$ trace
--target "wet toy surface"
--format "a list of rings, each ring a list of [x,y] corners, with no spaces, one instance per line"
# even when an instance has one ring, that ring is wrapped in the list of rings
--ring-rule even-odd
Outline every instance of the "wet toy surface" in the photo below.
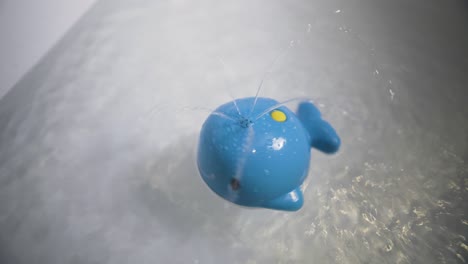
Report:
[[[210,188],[221,197],[236,204],[244,206],[269,208],[278,210],[295,211],[300,209],[303,204],[303,196],[300,187],[308,174],[311,146],[327,153],[333,153],[337,151],[340,145],[340,140],[337,134],[330,124],[323,120],[318,109],[311,102],[301,102],[296,114],[273,99],[248,97],[227,103],[217,108],[207,119],[202,127],[198,149],[198,168],[203,179]]]

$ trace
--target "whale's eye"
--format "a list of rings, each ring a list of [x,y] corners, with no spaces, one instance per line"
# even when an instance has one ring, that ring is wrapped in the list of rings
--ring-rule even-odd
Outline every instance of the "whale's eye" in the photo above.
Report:
[[[233,178],[230,183],[231,188],[235,191],[239,189],[240,188],[240,184],[238,180],[234,178]]]
[[[279,110],[273,110],[270,114],[273,120],[277,121],[278,122],[282,122],[286,121],[287,118],[285,113],[283,111]]]

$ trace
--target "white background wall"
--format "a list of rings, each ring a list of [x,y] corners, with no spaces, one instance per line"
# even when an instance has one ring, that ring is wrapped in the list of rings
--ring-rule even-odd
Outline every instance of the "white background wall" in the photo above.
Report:
[[[0,0],[0,98],[33,66],[37,63],[42,56],[50,49],[96,0],[62,1],[64,0],[44,0],[40,1],[26,0]]]

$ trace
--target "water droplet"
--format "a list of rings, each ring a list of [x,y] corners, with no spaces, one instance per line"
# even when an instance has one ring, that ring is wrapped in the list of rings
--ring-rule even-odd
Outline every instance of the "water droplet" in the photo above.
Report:
[[[391,96],[391,100],[393,101],[395,94],[392,89],[389,89],[389,92]]]
[[[285,139],[281,137],[277,138],[273,138],[271,147],[275,150],[279,150],[282,149],[286,142],[286,139]]]
[[[393,248],[393,242],[390,240],[388,240],[388,243],[385,248],[386,252],[390,252]]]

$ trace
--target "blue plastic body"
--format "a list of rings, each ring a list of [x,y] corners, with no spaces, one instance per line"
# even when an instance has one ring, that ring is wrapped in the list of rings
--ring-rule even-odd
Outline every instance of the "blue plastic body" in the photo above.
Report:
[[[311,151],[311,146],[327,153],[333,153],[337,151],[340,145],[340,140],[334,129],[325,121],[321,117],[320,112],[311,102],[304,102],[300,103],[296,114],[284,106],[275,107],[280,103],[272,99],[266,98],[257,98],[254,108],[255,98],[249,97],[240,99],[225,104],[216,109],[207,119],[203,125],[200,136],[197,161],[200,174],[210,189],[225,199],[236,204],[244,206],[269,208],[278,210],[293,211],[299,210],[303,204],[303,195],[300,187],[308,174]],[[279,111],[278,118],[274,116],[273,111]]]

